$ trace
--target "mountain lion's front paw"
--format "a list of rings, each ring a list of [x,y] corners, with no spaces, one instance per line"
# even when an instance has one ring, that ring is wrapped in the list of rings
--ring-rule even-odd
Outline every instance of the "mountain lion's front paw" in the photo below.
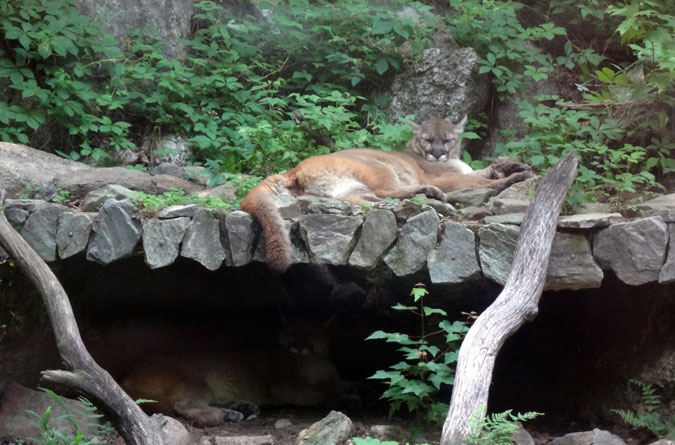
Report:
[[[437,200],[442,202],[446,202],[446,195],[441,189],[437,187],[432,185],[428,185],[420,188],[418,192],[424,194],[428,198]]]
[[[531,174],[532,169],[530,165],[521,162],[510,158],[499,158],[495,163],[490,166],[492,170],[492,175],[493,179],[504,178],[516,173],[525,172],[530,172]]]
[[[246,417],[242,412],[237,411],[233,409],[225,408],[221,409],[224,415],[225,420],[227,420],[233,422],[239,422],[243,421]]]

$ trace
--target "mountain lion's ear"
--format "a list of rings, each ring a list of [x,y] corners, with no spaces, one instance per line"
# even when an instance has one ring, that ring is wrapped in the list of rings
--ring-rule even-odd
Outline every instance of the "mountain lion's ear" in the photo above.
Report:
[[[464,129],[467,122],[467,115],[465,114],[461,120],[456,123],[454,123],[455,129],[457,133],[460,133],[465,130]]]
[[[418,124],[410,119],[406,119],[406,120],[412,129],[415,134],[419,133],[422,129],[422,125]]]

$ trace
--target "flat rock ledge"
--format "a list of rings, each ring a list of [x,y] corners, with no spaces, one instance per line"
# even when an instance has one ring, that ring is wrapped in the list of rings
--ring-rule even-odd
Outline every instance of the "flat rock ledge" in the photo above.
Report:
[[[297,200],[283,195],[278,201],[293,243],[292,262],[351,266],[357,268],[385,267],[398,277],[426,271],[432,283],[458,284],[486,277],[500,284],[505,282],[509,272],[522,214],[501,215],[487,218],[485,223],[461,223],[442,216],[430,206],[408,201],[379,203],[367,209],[328,199]],[[54,262],[78,255],[104,265],[134,255],[143,255],[147,265],[152,269],[169,266],[180,256],[192,259],[212,271],[224,267],[239,267],[254,261],[264,261],[264,244],[259,224],[249,215],[239,210],[225,211],[210,211],[191,205],[169,207],[153,217],[140,213],[131,200],[116,196],[103,201],[97,212],[90,212],[40,200],[10,199],[5,202],[5,213],[10,222],[46,262]],[[620,279],[631,286],[652,282],[666,283],[675,281],[675,222],[666,211],[652,207],[648,217],[626,220],[616,213],[582,214],[561,217],[553,246],[546,285],[547,290],[576,289],[600,287],[605,271],[611,270]]]

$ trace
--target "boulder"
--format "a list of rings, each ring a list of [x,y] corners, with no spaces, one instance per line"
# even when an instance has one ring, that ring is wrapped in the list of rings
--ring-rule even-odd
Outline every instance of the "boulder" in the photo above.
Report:
[[[259,225],[250,214],[243,211],[238,210],[224,214],[221,213],[217,214],[221,222],[221,228],[222,236],[226,236],[231,256],[231,265],[235,266],[241,266],[247,264],[252,260],[255,246],[261,230]],[[222,221],[223,215],[225,223],[223,233]]]
[[[603,277],[602,270],[594,261],[589,242],[584,235],[571,234],[558,232],[554,237],[544,290],[577,289],[599,287]],[[480,240],[479,251],[480,262],[485,276],[501,284],[505,283],[510,271],[514,251],[520,227],[514,225],[498,224],[490,224],[479,229],[478,235]]]
[[[102,2],[94,0],[78,0],[77,3],[79,11],[97,21],[105,31],[111,34],[124,45],[128,43],[131,33],[138,29],[142,30],[153,29],[158,35],[154,36],[165,45],[164,53],[167,57],[172,58],[183,56],[186,51],[180,41],[190,38],[190,20],[193,14],[193,2],[189,0],[166,0],[161,3],[161,7],[151,0],[113,0]]]
[[[669,239],[668,244],[668,252],[666,260],[661,269],[658,279],[659,283],[669,283],[675,281],[675,224],[668,224]]]
[[[44,261],[49,262],[54,261],[57,257],[57,245],[56,241],[58,220],[60,215],[65,211],[70,209],[59,204],[46,203],[30,214],[21,228],[20,234]]]
[[[300,233],[309,251],[310,257],[313,263],[320,264],[342,265],[347,263],[350,254],[356,242],[357,230],[362,226],[362,217],[353,216],[322,214],[310,214],[299,217]]]
[[[675,193],[671,194],[663,195],[637,205],[637,210],[641,212],[642,215],[647,216],[661,216],[665,222],[675,222]]]
[[[464,225],[452,222],[446,222],[442,224],[443,237],[438,247],[430,252],[427,260],[430,278],[432,283],[438,283],[457,284],[480,277],[481,271],[476,255],[475,234]]]
[[[178,256],[180,252],[180,244],[184,237],[190,222],[190,218],[184,217],[169,219],[148,219],[143,224],[143,228],[142,241],[146,264],[153,269],[166,266],[172,264]]]
[[[96,213],[76,212],[63,212],[60,216],[57,229],[56,240],[59,258],[65,259],[82,252],[86,251],[92,228],[96,217]]]
[[[181,256],[195,260],[201,264],[209,270],[217,270],[221,265],[226,257],[225,249],[221,243],[221,233],[218,219],[214,218],[207,210],[199,209],[188,226],[184,236],[181,251]]]
[[[397,233],[396,219],[391,211],[382,209],[373,209],[366,213],[365,218],[359,239],[349,259],[349,264],[353,266],[368,268],[374,267],[382,255],[396,239]]]
[[[559,438],[552,440],[548,445],[626,445],[624,441],[621,438],[606,431],[595,429],[591,431],[583,432],[571,433]]]
[[[415,115],[416,121],[420,122],[431,117],[442,117],[457,121],[467,114],[474,114],[483,110],[488,99],[489,87],[487,77],[478,75],[478,56],[472,48],[427,48],[423,53],[419,62],[409,69],[396,76],[388,94],[391,98],[388,113],[393,118]]]
[[[54,185],[57,190],[67,190],[71,199],[78,199],[82,198],[92,191],[110,184],[117,184],[132,190],[140,191],[150,194],[160,194],[169,191],[173,188],[184,190],[188,194],[199,192],[203,189],[198,185],[183,179],[168,175],[157,175],[153,176],[147,173],[120,167],[98,168],[89,168],[77,170],[68,174],[61,174],[54,177]]]
[[[104,203],[99,212],[93,236],[89,244],[86,256],[88,260],[98,262],[105,265],[119,259],[131,256],[137,243],[141,237],[141,224],[139,219],[134,215],[135,209],[130,200],[119,201],[111,199]]]
[[[593,243],[593,254],[603,268],[613,270],[620,279],[627,284],[638,285],[658,280],[666,255],[666,249],[668,241],[668,226],[659,215],[628,222],[614,224],[602,230],[595,235]]]
[[[398,239],[392,248],[384,255],[384,261],[393,272],[398,276],[402,276],[414,273],[424,267],[428,256],[431,251],[436,245],[438,234],[439,217],[434,210],[429,210],[408,219],[401,228]]]
[[[354,428],[352,421],[347,416],[340,412],[336,411],[331,411],[325,418],[320,421],[315,423],[308,428],[300,432],[296,441],[296,445],[339,445],[352,437]]]
[[[0,142],[0,189],[5,189],[7,198],[18,198],[27,191],[27,187],[34,189],[40,189],[35,197],[50,199],[57,194],[52,184],[55,177],[70,174],[76,171],[90,169],[86,165],[65,159],[59,156],[44,152],[24,145],[5,142]]]
[[[129,189],[117,184],[110,184],[98,189],[90,191],[84,198],[80,207],[84,212],[97,212],[106,200],[110,199],[120,200],[127,199],[133,200],[139,196],[138,192]]]

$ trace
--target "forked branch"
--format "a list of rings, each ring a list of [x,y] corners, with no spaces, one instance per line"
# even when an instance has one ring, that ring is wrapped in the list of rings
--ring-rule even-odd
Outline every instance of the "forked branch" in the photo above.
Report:
[[[20,267],[36,287],[40,294],[47,309],[55,336],[59,353],[69,371],[42,371],[42,382],[64,386],[84,395],[106,414],[129,445],[162,445],[164,442],[159,424],[145,414],[121,388],[109,374],[95,362],[86,349],[81,338],[67,294],[55,276],[43,260],[13,228],[8,221],[4,213],[4,200],[0,199],[0,244]]]

